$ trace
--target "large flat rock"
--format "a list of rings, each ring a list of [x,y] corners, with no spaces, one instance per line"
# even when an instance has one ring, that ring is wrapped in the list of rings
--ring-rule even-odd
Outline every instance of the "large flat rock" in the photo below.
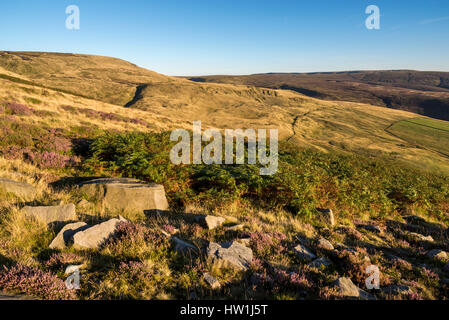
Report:
[[[79,185],[81,192],[102,202],[104,209],[114,212],[141,212],[155,210],[168,210],[169,206],[167,201],[164,186],[153,183],[148,183],[133,179],[123,178],[103,178],[86,182]]]
[[[52,206],[41,206],[35,207],[27,206],[22,209],[22,211],[27,218],[33,218],[37,220],[48,224],[53,223],[71,222],[77,220],[77,218],[74,204],[66,204],[68,205]]]
[[[30,184],[19,182],[12,180],[4,178],[0,178],[0,190],[4,192],[13,194],[17,197],[21,198],[26,201],[30,201],[33,200],[36,194],[36,188]]]
[[[93,226],[83,231],[78,232],[73,235],[73,244],[75,248],[82,249],[99,249],[104,243],[107,240],[115,234],[117,226],[123,221],[127,220],[118,219],[114,218],[102,223]]]

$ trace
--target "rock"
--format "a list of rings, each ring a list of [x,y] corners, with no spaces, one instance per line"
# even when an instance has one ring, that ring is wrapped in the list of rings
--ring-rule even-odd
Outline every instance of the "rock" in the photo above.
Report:
[[[225,261],[241,270],[247,270],[253,258],[253,253],[251,249],[237,242],[233,241],[234,242],[229,242],[220,244],[212,242],[210,242],[206,250],[206,254],[209,259],[216,260],[221,260]]]
[[[320,238],[318,241],[318,247],[328,250],[334,250],[334,246],[327,240],[323,238]]]
[[[49,246],[50,249],[59,249],[61,250],[65,248],[71,242],[73,242],[73,236],[78,232],[83,231],[90,227],[90,226],[83,222],[78,222],[76,223],[71,223],[64,226],[54,239]]]
[[[367,224],[363,225],[359,225],[359,227],[365,229],[365,230],[377,233],[381,233],[382,232],[379,226],[375,225]]]
[[[48,224],[53,223],[59,223],[63,222],[76,221],[77,219],[75,208],[75,204],[66,204],[68,205],[52,206],[43,206],[35,207],[25,206],[22,210],[26,217],[35,219],[43,222]]]
[[[204,276],[204,280],[210,285],[212,289],[217,289],[221,287],[220,283],[219,282],[216,278],[212,276],[208,273],[205,273]]]
[[[316,255],[311,252],[311,251],[301,244],[298,244],[294,249],[295,254],[302,260],[305,261],[310,261],[316,258]]]
[[[214,229],[222,225],[226,220],[225,218],[216,216],[208,215],[204,215],[197,217],[195,220],[202,223],[210,230]]]
[[[82,249],[99,249],[104,242],[114,235],[116,229],[120,222],[125,220],[114,218],[102,223],[98,224],[86,229],[86,230],[75,233],[73,237],[74,247]]]
[[[316,259],[312,262],[308,264],[310,267],[314,267],[320,269],[321,267],[325,267],[329,266],[333,264],[330,260],[324,257],[319,257],[321,258]]]
[[[320,215],[320,219],[326,224],[330,226],[334,226],[335,225],[335,221],[334,216],[332,209],[321,209],[320,211],[319,209]]]
[[[148,183],[133,179],[123,178],[103,178],[86,182],[79,185],[80,191],[90,197],[93,197],[102,203],[105,209],[114,212],[118,211],[123,212],[142,212],[154,210],[168,210],[169,206],[166,198],[164,186],[153,183]]]
[[[193,245],[174,236],[171,236],[171,240],[175,243],[175,250],[179,252],[184,253],[188,251],[193,251],[197,252],[198,250],[198,248]]]
[[[417,239],[417,240],[430,242],[434,242],[434,239],[429,235],[430,236],[425,236],[421,234],[413,232],[411,232],[408,234],[412,237]]]
[[[242,224],[238,224],[224,228],[228,231],[237,231],[242,230],[246,227]]]
[[[439,260],[447,260],[448,258],[448,256],[446,252],[442,250],[438,249],[434,249],[430,251],[426,254],[427,257],[432,258]]]
[[[346,298],[357,298],[363,300],[376,300],[376,298],[370,294],[354,285],[350,278],[341,277],[334,282],[334,286],[338,288],[342,296]]]
[[[36,194],[36,188],[30,184],[19,182],[12,180],[4,178],[0,178],[0,190],[6,193],[9,193],[14,195],[19,198],[21,198],[26,201],[30,201],[33,200]]]

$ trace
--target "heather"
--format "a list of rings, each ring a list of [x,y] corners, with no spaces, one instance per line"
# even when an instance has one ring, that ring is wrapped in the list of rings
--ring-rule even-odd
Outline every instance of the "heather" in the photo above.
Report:
[[[72,300],[77,298],[75,292],[67,289],[63,281],[53,274],[41,270],[35,267],[31,267],[22,265],[16,265],[11,267],[5,267],[4,265],[0,271],[0,288],[5,290],[30,296],[35,296],[45,300]]]

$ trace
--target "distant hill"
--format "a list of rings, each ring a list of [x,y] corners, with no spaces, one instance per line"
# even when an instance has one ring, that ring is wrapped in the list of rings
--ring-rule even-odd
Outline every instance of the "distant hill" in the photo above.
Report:
[[[393,70],[391,71],[363,71],[341,72],[311,73],[278,73],[258,74],[243,76],[217,76],[189,77],[191,81],[250,85],[258,87],[292,90],[311,97],[328,100],[340,100],[365,103],[413,112],[419,114],[443,120],[449,120],[449,72],[426,72],[407,70]]]

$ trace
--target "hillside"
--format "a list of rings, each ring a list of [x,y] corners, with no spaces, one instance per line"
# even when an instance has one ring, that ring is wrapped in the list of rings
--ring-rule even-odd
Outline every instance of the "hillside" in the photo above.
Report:
[[[0,288],[7,297],[15,294],[44,299],[180,299],[184,300],[219,299],[445,299],[449,297],[448,275],[449,197],[448,122],[366,103],[317,99],[292,90],[261,88],[244,84],[202,83],[161,75],[118,59],[85,55],[46,53],[0,52]],[[279,170],[273,176],[260,176],[258,165],[174,165],[170,160],[171,130],[177,128],[191,129],[194,120],[202,120],[203,128],[279,128]],[[363,291],[368,265],[380,266],[381,290]],[[80,268],[81,290],[69,290],[64,283],[68,266]]]
[[[189,77],[190,80],[203,83],[207,82],[241,84],[267,88],[292,90],[318,99],[359,102],[413,112],[430,117],[449,121],[449,72],[424,72],[408,70],[399,70],[397,71],[361,71],[317,73],[281,73],[259,74],[244,76],[219,76]]]

